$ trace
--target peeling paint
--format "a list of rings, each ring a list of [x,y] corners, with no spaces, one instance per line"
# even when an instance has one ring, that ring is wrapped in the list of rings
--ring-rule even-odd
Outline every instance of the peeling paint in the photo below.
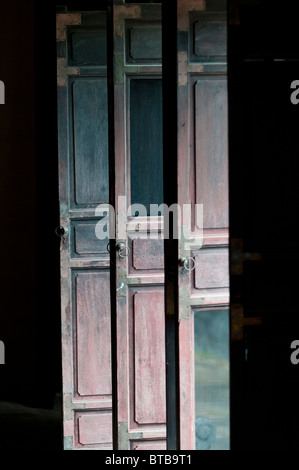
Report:
[[[66,58],[58,58],[57,61],[57,86],[61,86],[60,87],[66,86],[67,81],[66,79],[67,75]]]
[[[63,218],[68,216],[68,208],[66,204],[62,202],[60,204],[60,217]]]
[[[178,82],[179,86],[184,86],[188,84],[188,75],[187,71],[188,63],[188,55],[186,51],[183,51],[178,53]]]
[[[63,396],[63,408],[64,420],[72,420],[73,418],[73,409],[72,398],[72,394],[68,393],[64,393]]]
[[[64,450],[73,450],[73,436],[65,436],[64,439]]]
[[[114,57],[114,83],[118,85],[122,85],[124,82],[124,71],[123,56],[121,55],[115,54]]]
[[[81,23],[81,14],[79,13],[62,13],[56,15],[56,38],[57,42],[66,41],[66,26],[71,25],[80,25]]]
[[[118,446],[119,450],[128,450],[128,446],[130,441],[133,440],[143,439],[143,434],[142,432],[134,433],[129,433],[128,430],[128,423],[126,422],[122,422],[118,423],[118,436],[119,444]]]
[[[80,75],[80,70],[79,68],[69,67],[67,69],[67,74],[70,75]]]
[[[178,10],[178,30],[181,31],[188,31],[189,29],[189,12],[192,11],[205,11],[206,9],[206,0],[188,0],[188,2],[182,1],[183,0],[179,1]]]
[[[125,19],[134,18],[132,19],[137,19],[141,18],[141,7],[137,5],[128,6],[124,5],[120,5],[122,6],[115,6],[114,9],[114,35],[117,37],[122,37],[124,34],[124,27]]]

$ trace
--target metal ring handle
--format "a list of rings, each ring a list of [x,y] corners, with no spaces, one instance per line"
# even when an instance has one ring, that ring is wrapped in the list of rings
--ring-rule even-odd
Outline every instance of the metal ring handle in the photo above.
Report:
[[[190,257],[186,257],[188,258],[182,258],[179,260],[179,264],[185,268],[186,270],[190,272],[194,270],[196,266],[196,262],[194,258]],[[190,259],[193,263],[193,265],[191,269],[189,266],[189,261]]]
[[[184,267],[187,271],[191,271],[190,272],[194,270],[196,266],[196,262],[194,258],[190,257],[187,257],[184,262]],[[189,267],[189,261],[190,259],[193,263],[193,265],[191,269]]]
[[[130,249],[126,244],[119,242],[116,247],[119,252],[119,257],[124,258],[129,257],[130,253]],[[125,254],[122,253],[125,252]]]

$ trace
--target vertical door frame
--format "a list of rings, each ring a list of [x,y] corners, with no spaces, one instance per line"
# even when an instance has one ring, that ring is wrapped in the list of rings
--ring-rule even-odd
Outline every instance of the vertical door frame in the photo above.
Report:
[[[167,450],[179,450],[180,433],[179,384],[179,357],[178,350],[179,346],[178,335],[178,264],[179,254],[178,241],[175,235],[174,227],[178,226],[177,214],[175,211],[172,216],[172,224],[169,220],[169,238],[164,239],[165,292],[165,339],[166,361],[166,399],[167,421]],[[163,2],[162,11],[163,71],[163,109],[169,111],[163,113],[163,169],[164,203],[169,207],[178,203],[177,184],[178,175],[177,170],[177,139],[173,137],[177,135],[177,4],[177,0],[168,0]]]
[[[60,277],[61,289],[61,322],[62,364],[62,389],[63,423],[64,450],[72,450],[75,442],[73,403],[73,357],[70,353],[73,347],[71,335],[69,331],[72,293],[71,292],[71,275],[69,267],[69,239],[65,238],[64,242],[61,240],[60,251],[60,265],[61,273]],[[69,169],[68,160],[68,120],[67,111],[68,107],[67,76],[67,61],[65,52],[61,58],[57,53],[57,84],[58,118],[58,146],[59,168],[59,184],[60,226],[68,228],[69,224],[68,217],[69,210],[68,179],[68,173]],[[81,13],[63,13],[56,16],[56,35],[57,47],[62,44],[66,52],[67,30],[67,26],[81,24]]]

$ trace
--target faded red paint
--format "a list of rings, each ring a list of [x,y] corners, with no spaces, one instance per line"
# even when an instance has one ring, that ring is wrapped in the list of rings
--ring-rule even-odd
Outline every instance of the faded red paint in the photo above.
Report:
[[[119,439],[119,449],[150,450],[166,449],[165,356],[164,287],[163,257],[156,240],[149,241],[139,240],[127,229],[130,181],[128,118],[129,113],[125,75],[156,77],[161,76],[161,65],[127,67],[124,56],[117,56],[114,90],[116,177],[115,188],[117,220],[115,228],[124,234],[122,240],[131,250],[127,258],[117,257],[116,275],[117,323],[117,400]],[[218,131],[217,113],[211,88],[203,90],[200,80],[205,72],[203,64],[189,63],[189,52],[181,47],[178,56],[179,71],[178,98],[179,111],[178,128],[178,204],[204,203],[208,215],[205,219],[203,253],[196,249],[191,253],[197,263],[195,272],[188,272],[180,267],[179,282],[179,316],[180,450],[195,449],[195,402],[193,309],[208,306],[228,305],[227,268],[228,260],[227,256],[228,238],[227,212],[223,215],[228,203],[227,172],[227,148],[218,153],[217,161],[210,158],[209,146]],[[107,254],[88,259],[83,256],[92,253],[92,239],[83,236],[76,241],[72,240],[73,231],[61,245],[62,337],[63,377],[64,433],[67,448],[86,449],[112,449],[111,350],[109,290],[109,260]],[[67,68],[65,58],[58,58],[59,158],[61,225],[70,228],[71,214],[69,204],[68,167],[67,76],[73,72]],[[157,20],[158,5],[128,6],[123,4],[114,6],[116,37],[125,41],[125,19]],[[203,11],[205,4],[203,0],[178,0],[178,19],[179,31],[187,31],[189,27],[189,11]],[[57,18],[57,41],[65,42],[67,25],[79,25],[82,19],[80,14],[59,14]],[[158,233],[160,221],[146,219],[138,229],[145,233],[149,227]],[[76,214],[82,221],[92,213],[87,209]],[[124,207],[118,207],[118,196],[125,196]],[[225,125],[222,114],[220,135],[225,136]],[[182,245],[179,256],[187,256]],[[71,256],[72,245],[76,250],[76,256]],[[142,11],[148,11],[146,18],[142,18]],[[202,140],[203,134],[207,140],[203,146]],[[214,254],[209,258],[204,255],[208,253]]]
[[[178,34],[178,154],[178,204],[204,204],[203,249],[194,247],[191,253],[186,253],[183,246],[180,247],[180,257],[192,256],[195,260],[195,271],[186,273],[181,267],[179,274],[179,365],[180,427],[180,450],[195,450],[195,388],[194,365],[194,323],[193,311],[207,307],[215,307],[229,304],[228,280],[228,172],[227,137],[227,109],[225,85],[225,70],[221,75],[218,86],[217,77],[219,72],[205,73],[205,64],[190,62],[190,53],[185,44],[180,42],[182,36]],[[194,0],[178,0],[178,32],[190,31],[190,12],[205,10],[205,2]],[[200,238],[201,232],[193,224],[194,236]],[[219,90],[222,91],[221,104],[218,98]],[[214,149],[218,153],[215,159]],[[193,222],[196,217],[193,212]]]
[[[116,176],[115,189],[116,211],[116,232],[120,231],[125,239],[118,239],[130,248],[130,255],[124,259],[117,255],[116,278],[117,290],[115,294],[117,299],[117,356],[118,360],[117,379],[117,398],[119,441],[119,449],[152,450],[166,447],[165,356],[165,341],[163,276],[163,252],[156,252],[157,240],[138,240],[135,232],[131,239],[131,232],[127,230],[127,223],[131,220],[127,216],[127,208],[130,204],[130,172],[129,155],[130,143],[127,122],[129,111],[126,95],[126,79],[125,58],[123,54],[115,63],[115,75],[118,79],[114,86],[115,118],[115,136]],[[157,20],[158,5],[151,6],[155,14],[152,19],[149,8],[147,17],[141,18],[141,6],[128,7],[115,5],[114,9],[115,35],[124,40],[125,34],[125,19]],[[130,76],[161,76],[161,66],[144,68],[130,68]],[[157,225],[157,221],[146,220],[139,228],[141,234],[146,233],[148,228]],[[126,196],[123,207],[119,206],[118,196]]]

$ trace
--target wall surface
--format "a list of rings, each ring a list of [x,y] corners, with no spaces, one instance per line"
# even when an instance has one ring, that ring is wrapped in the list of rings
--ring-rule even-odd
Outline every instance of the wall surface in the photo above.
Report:
[[[0,277],[1,302],[0,307],[0,339],[5,343],[6,365],[0,367],[0,399],[27,403],[36,406],[51,406],[53,395],[60,389],[59,332],[59,245],[54,233],[58,218],[57,209],[57,178],[56,125],[55,6],[43,15],[36,9],[32,0],[25,2],[16,0],[1,6],[0,33],[0,78],[5,84],[5,104],[0,106],[0,175],[1,223],[0,237],[2,251]]]

